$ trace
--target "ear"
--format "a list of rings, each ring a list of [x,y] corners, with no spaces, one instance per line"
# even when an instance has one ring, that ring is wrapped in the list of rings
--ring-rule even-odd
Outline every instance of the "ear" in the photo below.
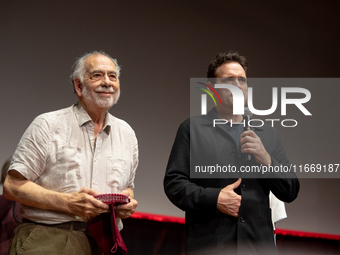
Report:
[[[78,77],[75,78],[73,84],[74,82],[74,88],[76,92],[79,97],[82,95],[82,91],[83,85]]]

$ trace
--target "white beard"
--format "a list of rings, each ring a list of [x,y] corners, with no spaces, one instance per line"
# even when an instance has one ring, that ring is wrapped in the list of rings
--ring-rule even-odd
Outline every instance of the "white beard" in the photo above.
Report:
[[[90,90],[89,91],[85,85],[83,88],[82,94],[84,98],[90,101],[94,101],[94,103],[98,106],[102,108],[110,108],[115,104],[117,103],[120,96],[120,89],[113,94],[114,95],[110,97],[102,96],[100,94],[93,92],[93,95]]]

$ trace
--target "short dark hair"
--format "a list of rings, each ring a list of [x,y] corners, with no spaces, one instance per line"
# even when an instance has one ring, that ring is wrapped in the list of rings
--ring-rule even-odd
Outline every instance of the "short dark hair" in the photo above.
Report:
[[[226,63],[232,62],[236,62],[240,64],[243,68],[246,73],[247,71],[248,63],[245,57],[240,55],[238,52],[230,51],[231,52],[224,53],[220,53],[216,56],[214,60],[211,61],[208,67],[207,74],[207,78],[215,78],[216,76],[216,69],[222,65]]]

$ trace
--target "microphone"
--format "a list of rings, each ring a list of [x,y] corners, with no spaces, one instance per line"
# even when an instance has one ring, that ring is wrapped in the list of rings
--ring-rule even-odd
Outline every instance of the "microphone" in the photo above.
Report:
[[[245,123],[244,127],[244,131],[251,130],[249,125],[249,121],[250,121],[253,114],[249,109],[248,107],[245,107],[244,110]],[[250,161],[252,155],[248,153],[245,153],[245,159],[248,161]]]

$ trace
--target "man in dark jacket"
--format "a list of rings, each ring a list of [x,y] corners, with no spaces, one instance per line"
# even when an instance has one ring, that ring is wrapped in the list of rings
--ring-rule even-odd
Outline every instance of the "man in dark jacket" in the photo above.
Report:
[[[214,119],[221,119],[226,120],[230,123],[239,123],[243,121],[243,115],[233,115],[233,96],[230,90],[220,88],[215,90],[220,96],[222,104],[218,104],[206,115],[191,118],[182,123],[179,127],[169,160],[164,180],[164,188],[167,196],[175,205],[186,212],[187,248],[188,254],[276,254],[269,204],[269,192],[272,191],[276,197],[285,202],[291,202],[296,198],[299,190],[299,183],[295,174],[285,171],[269,171],[265,173],[245,173],[240,170],[253,166],[282,169],[288,169],[289,163],[282,142],[276,130],[268,125],[245,131],[243,125],[214,125]],[[236,52],[220,53],[210,64],[208,68],[208,78],[218,78],[220,82],[235,85],[242,91],[246,103],[248,89],[246,80],[247,60]],[[225,167],[221,178],[212,178],[206,170],[210,167],[232,166],[235,171],[229,171]],[[204,178],[191,178],[190,173],[200,171]],[[244,154],[251,154],[251,160],[245,160]]]

